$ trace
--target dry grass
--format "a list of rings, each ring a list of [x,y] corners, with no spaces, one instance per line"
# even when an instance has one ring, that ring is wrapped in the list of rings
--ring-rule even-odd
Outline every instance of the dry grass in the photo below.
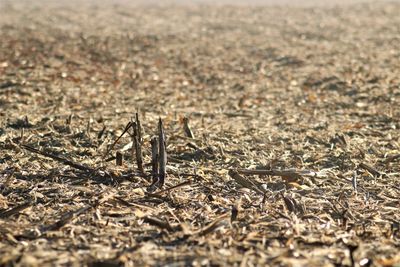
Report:
[[[399,46],[400,4],[359,4],[345,7],[311,8],[208,6],[143,7],[111,5],[100,7],[90,4],[61,8],[51,4],[22,5],[2,2],[0,13],[0,265],[11,266],[81,265],[104,266],[181,266],[185,265],[274,266],[391,266],[400,264],[400,199],[400,119],[400,54]],[[151,187],[152,168],[150,139],[157,134],[158,117],[163,119],[168,152],[167,175],[163,188]],[[111,148],[139,108],[143,131],[142,149],[145,173],[139,173],[131,147],[130,130]],[[116,152],[123,154],[122,166],[115,165]],[[188,126],[194,136],[190,139]]]

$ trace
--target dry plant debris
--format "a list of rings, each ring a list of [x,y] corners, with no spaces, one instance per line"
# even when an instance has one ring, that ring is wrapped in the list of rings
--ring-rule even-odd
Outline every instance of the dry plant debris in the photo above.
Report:
[[[134,1],[93,1],[60,3],[46,0],[37,2],[2,0],[0,7],[0,266],[350,266],[400,266],[400,26],[400,2],[355,3],[340,6],[187,5],[141,5]]]

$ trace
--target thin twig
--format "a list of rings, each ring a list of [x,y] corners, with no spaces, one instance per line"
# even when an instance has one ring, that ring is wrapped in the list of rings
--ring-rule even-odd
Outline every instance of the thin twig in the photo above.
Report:
[[[238,171],[233,170],[229,170],[228,174],[239,184],[246,188],[253,190],[262,195],[264,195],[265,192],[258,187],[255,183],[248,179],[242,176],[238,173]]]
[[[185,181],[176,185],[170,187],[155,193],[151,194],[148,195],[152,196],[159,195],[165,192],[167,192],[177,188],[191,184],[192,181],[190,180],[186,181]]]
[[[125,128],[123,132],[121,134],[107,150],[103,157],[104,158],[106,158],[108,154],[114,147],[117,143],[123,136],[132,126],[132,122],[128,122],[128,123]]]
[[[188,117],[184,117],[183,119],[183,123],[184,131],[187,137],[191,138],[195,138],[190,126],[189,125],[189,119]]]
[[[57,161],[61,163],[72,167],[80,170],[90,172],[95,171],[95,170],[89,167],[83,165],[64,158],[56,155],[52,153],[48,152],[41,151],[37,149],[27,145],[21,145],[21,147],[29,151],[52,159]]]
[[[174,230],[171,225],[170,225],[168,221],[157,218],[155,217],[147,216],[145,217],[144,218],[144,222],[154,226],[156,226],[162,229],[164,229],[170,232],[171,232]]]
[[[381,176],[382,174],[377,170],[373,167],[365,163],[360,163],[358,167],[368,171],[369,172],[374,176]]]
[[[33,203],[32,201],[28,201],[26,202],[8,210],[7,210],[0,212],[0,218],[6,218],[18,213],[23,210],[33,205]]]
[[[255,170],[245,169],[238,169],[237,172],[242,174],[251,175],[264,175],[277,176],[288,177],[299,178],[303,176],[306,177],[316,177],[323,176],[322,174],[317,172],[306,170],[269,170],[259,169]]]
[[[75,218],[92,208],[91,204],[86,206],[72,211],[71,211],[63,215],[60,220],[50,225],[43,228],[43,231],[54,231],[59,229]]]

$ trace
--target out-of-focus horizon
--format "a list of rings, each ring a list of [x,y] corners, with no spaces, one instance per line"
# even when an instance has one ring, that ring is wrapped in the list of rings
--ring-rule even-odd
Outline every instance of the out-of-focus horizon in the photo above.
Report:
[[[76,4],[87,5],[85,4],[96,5],[138,5],[142,6],[151,5],[223,5],[259,5],[286,6],[324,6],[347,5],[362,3],[392,2],[400,2],[400,0],[379,0],[375,1],[369,0],[336,0],[332,1],[324,0],[256,0],[186,0],[112,0],[100,0],[102,1],[92,0],[85,1],[79,0],[65,0],[61,1],[53,0],[41,0],[37,1],[23,0],[0,0],[0,4],[24,3],[33,5],[47,3],[45,4],[60,5],[67,5]]]

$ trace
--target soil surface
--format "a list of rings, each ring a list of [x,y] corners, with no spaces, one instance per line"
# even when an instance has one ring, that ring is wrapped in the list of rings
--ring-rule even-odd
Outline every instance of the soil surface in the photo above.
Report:
[[[320,1],[218,1],[211,5],[211,1],[169,1],[160,3],[143,1],[32,1],[2,1],[0,6],[0,266],[345,266],[400,266],[400,1],[384,2],[341,1],[327,4]],[[152,152],[150,142],[153,136],[159,137],[159,117],[165,131],[167,159],[165,184],[157,183],[158,174],[152,172]],[[138,154],[143,154],[143,172],[138,166]],[[163,167],[160,155],[155,166]],[[141,125],[135,119],[136,111]]]

